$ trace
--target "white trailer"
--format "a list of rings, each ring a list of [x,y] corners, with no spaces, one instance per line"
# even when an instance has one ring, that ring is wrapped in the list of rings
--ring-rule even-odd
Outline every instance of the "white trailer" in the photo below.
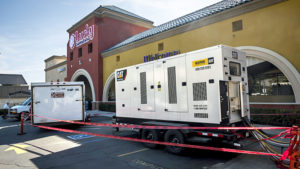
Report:
[[[83,82],[48,82],[44,83],[31,83],[32,97],[32,124],[57,124],[62,123],[52,119],[66,120],[79,121],[84,121],[85,119],[84,104],[85,92],[85,87]]]
[[[249,117],[248,84],[247,74],[246,57],[245,53],[232,47],[221,45],[216,46],[190,52],[141,64],[119,69],[115,71],[116,102],[116,112],[115,123],[143,124],[148,125],[195,126],[242,126],[242,118]],[[218,136],[232,140],[237,140],[234,135],[223,133],[204,133],[200,131],[162,130],[158,131],[154,130],[140,130],[143,139],[172,141],[176,140],[182,143],[188,140],[192,140],[196,136]],[[177,154],[177,151],[169,147],[169,151]],[[150,147],[155,145],[147,145]]]

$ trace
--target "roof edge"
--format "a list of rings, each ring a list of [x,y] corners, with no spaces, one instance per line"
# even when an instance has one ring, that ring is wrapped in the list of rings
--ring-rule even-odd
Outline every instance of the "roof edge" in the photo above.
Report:
[[[224,20],[231,18],[260,9],[266,7],[282,2],[287,0],[255,0],[250,2],[242,4],[233,8],[228,9],[212,15],[185,24],[159,33],[143,39],[140,39],[131,43],[121,46],[111,50],[107,49],[100,53],[102,57],[103,58],[132,49],[138,47],[157,41],[176,35],[206,26]],[[124,41],[120,42],[121,43]]]
[[[68,58],[64,55],[58,56],[60,55],[52,55],[52,56],[44,60],[44,62],[47,62],[55,58],[66,58],[66,59]]]
[[[27,86],[27,83],[23,75],[21,74],[0,74],[1,77],[1,75],[12,76],[16,76],[21,78],[21,80],[25,83],[21,83],[18,85],[22,84],[26,84]],[[6,83],[5,85],[9,84],[10,85],[14,85],[12,84]],[[3,85],[2,83],[1,85]]]
[[[133,13],[126,10],[118,7],[116,6],[113,7],[120,9],[129,13],[131,13],[137,16],[139,17],[136,17],[125,13],[121,13],[117,11],[115,11],[111,9],[107,8],[109,7],[103,6],[104,9],[105,7],[105,9],[110,11],[116,13],[127,16],[133,18],[140,20],[144,22],[150,23],[153,24],[154,22],[148,19]]]
[[[81,26],[84,23],[93,17],[97,17],[100,18],[107,15],[104,14],[107,12],[112,14],[113,15],[117,15],[115,14],[121,15],[125,17],[126,17],[137,20],[138,21],[142,22],[146,25],[148,24],[152,24],[152,26],[154,22],[145,18],[145,19],[138,18],[130,15],[124,14],[126,13],[122,13],[106,8],[104,7],[106,6],[99,6],[98,8],[91,12],[83,18],[70,27],[67,31],[69,33],[73,31],[77,28]],[[122,10],[124,10],[123,8]]]
[[[94,14],[94,12],[98,10],[100,7],[101,9],[101,6],[99,7],[93,11],[91,12],[83,18],[78,21],[74,24],[68,29],[67,30],[68,34],[69,33],[83,24],[83,22],[85,22],[90,19],[91,19],[91,18]]]

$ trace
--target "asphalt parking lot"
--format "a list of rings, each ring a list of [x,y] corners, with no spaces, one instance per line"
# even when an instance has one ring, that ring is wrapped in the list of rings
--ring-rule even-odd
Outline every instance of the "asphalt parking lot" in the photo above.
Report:
[[[230,153],[198,150],[192,149],[188,150],[182,155],[177,155],[171,154],[163,150],[163,147],[159,149],[148,149],[141,143],[118,140],[113,139],[67,133],[42,129],[31,126],[25,126],[25,130],[26,134],[20,136],[16,134],[19,132],[19,122],[12,119],[8,120],[0,119],[0,169],[16,169],[21,168],[32,169],[41,168],[45,169],[56,168],[69,169],[95,168],[116,169],[114,168],[130,169],[134,168],[149,169],[192,169],[197,168],[204,169],[211,168],[215,169],[224,168],[265,168],[276,168],[275,164],[267,157],[250,155],[242,155]],[[116,134],[111,128],[92,126],[65,126],[64,128],[75,130],[85,131],[95,133],[133,137],[137,137],[137,133],[127,130],[122,130]],[[111,123],[111,118],[107,116],[92,117],[92,122],[98,122]]]

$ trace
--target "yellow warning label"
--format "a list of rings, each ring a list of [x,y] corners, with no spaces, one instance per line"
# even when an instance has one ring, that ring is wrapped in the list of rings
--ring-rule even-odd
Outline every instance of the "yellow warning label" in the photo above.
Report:
[[[208,58],[205,59],[199,60],[197,60],[192,62],[192,66],[194,67],[205,66],[203,65],[208,65]]]
[[[159,80],[158,83],[158,91],[161,91],[161,84]]]

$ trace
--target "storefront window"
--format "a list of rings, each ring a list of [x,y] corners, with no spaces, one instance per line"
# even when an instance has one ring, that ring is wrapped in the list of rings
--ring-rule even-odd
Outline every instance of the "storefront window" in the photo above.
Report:
[[[88,45],[88,53],[92,53],[93,49],[93,44],[91,43],[89,44]]]
[[[82,55],[82,48],[79,48],[78,51],[78,57],[81,57]]]
[[[262,62],[254,64],[248,67],[249,92],[250,103],[251,102],[295,102],[295,99],[293,91],[291,84],[286,77],[277,67],[270,63],[265,61],[262,61]]]

